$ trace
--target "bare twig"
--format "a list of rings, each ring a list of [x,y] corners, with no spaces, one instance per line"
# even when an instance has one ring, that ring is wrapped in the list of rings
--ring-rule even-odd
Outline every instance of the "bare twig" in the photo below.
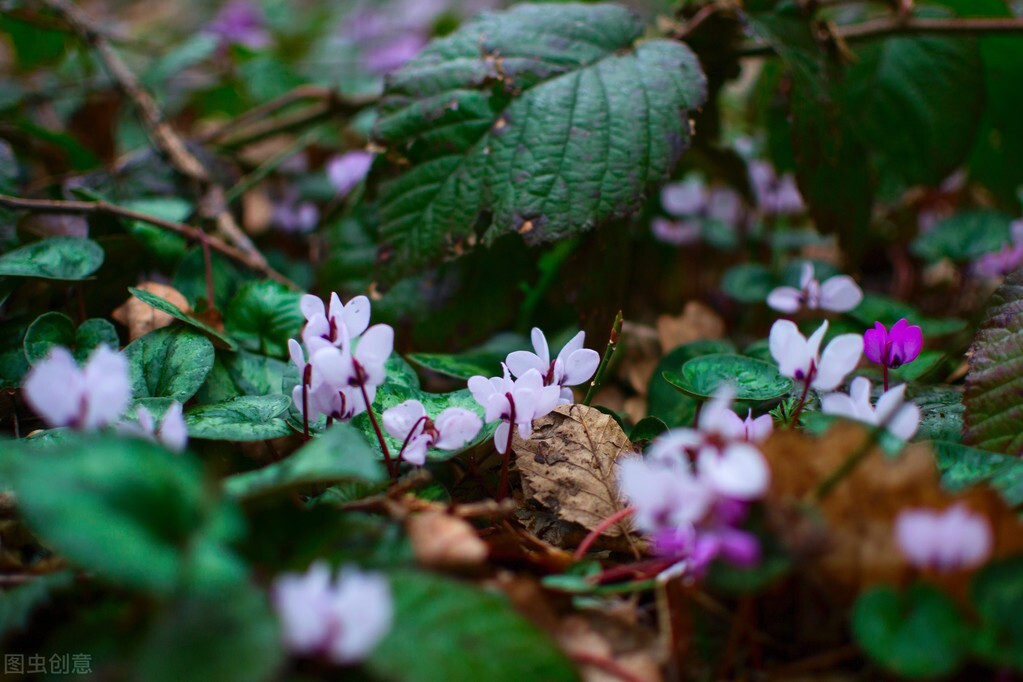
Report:
[[[194,241],[207,244],[212,249],[274,280],[293,288],[299,288],[295,284],[266,264],[265,259],[254,260],[249,253],[233,246],[216,237],[190,225],[165,219],[102,201],[89,202],[28,199],[9,196],[0,194],[0,206],[16,210],[26,210],[36,213],[61,214],[103,214],[147,223],[175,233]]]
[[[44,0],[82,39],[92,47],[121,90],[131,99],[138,109],[153,145],[167,156],[171,164],[186,177],[196,182],[205,192],[200,204],[207,210],[207,215],[214,217],[218,228],[241,250],[246,252],[249,260],[268,268],[265,259],[234,219],[224,199],[224,189],[213,181],[206,169],[196,156],[190,151],[182,138],[165,119],[154,99],[144,88],[135,74],[124,62],[96,24],[70,0]]]

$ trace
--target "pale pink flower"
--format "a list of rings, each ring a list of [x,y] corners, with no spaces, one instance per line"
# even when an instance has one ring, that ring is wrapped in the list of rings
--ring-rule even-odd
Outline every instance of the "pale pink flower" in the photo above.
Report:
[[[369,151],[357,150],[333,157],[327,162],[326,169],[328,178],[337,191],[340,197],[345,197],[357,186],[362,182],[371,168],[375,155]]]
[[[780,319],[773,324],[769,339],[769,347],[772,356],[779,365],[779,374],[792,378],[817,390],[832,391],[838,387],[859,362],[863,349],[863,338],[857,334],[843,334],[833,339],[821,354],[820,347],[829,325],[826,320],[808,339],[801,334],[795,324],[788,320]]]
[[[158,428],[154,417],[146,407],[140,405],[136,411],[137,422],[123,422],[118,425],[118,431],[124,434],[158,443],[170,450],[179,453],[184,451],[187,445],[188,434],[182,411],[182,405],[174,400],[167,409]]]
[[[400,454],[401,458],[413,465],[420,466],[425,463],[427,450],[431,449],[450,450],[457,450],[476,437],[482,427],[482,421],[475,413],[463,408],[451,407],[443,410],[434,421],[429,418],[422,403],[416,400],[407,400],[383,412],[382,419],[384,427],[387,433],[404,444]]]
[[[394,609],[389,583],[382,574],[363,572],[353,567],[344,567],[332,580],[331,571],[326,562],[321,561],[311,565],[305,574],[288,573],[277,578],[271,589],[271,600],[281,622],[282,637],[288,650],[295,655],[320,656],[338,664],[355,664],[367,658],[391,629]]]
[[[23,395],[30,406],[51,428],[68,427],[88,431],[99,429],[116,423],[130,402],[132,391],[127,360],[122,353],[101,345],[89,357],[84,367],[80,369],[69,351],[62,347],[55,347],[44,360],[35,365],[26,378],[23,387]]]
[[[813,263],[805,262],[802,270],[800,288],[784,286],[776,288],[769,293],[767,302],[770,307],[784,313],[795,313],[805,307],[810,310],[822,309],[833,312],[847,312],[856,308],[863,299],[862,291],[852,278],[846,275],[833,276],[821,283],[815,279]]]
[[[550,413],[559,404],[560,390],[558,385],[545,385],[540,372],[532,368],[527,370],[517,379],[512,379],[507,365],[503,365],[504,376],[491,378],[476,375],[468,380],[468,387],[474,398],[485,409],[485,422],[502,420],[495,433],[495,445],[499,453],[505,454],[512,424],[517,426],[520,437],[524,439],[530,437],[534,420]]]
[[[931,509],[911,509],[901,512],[895,523],[895,536],[900,549],[910,563],[919,568],[943,571],[953,571],[977,566],[985,562],[990,555],[993,543],[992,530],[986,518],[969,510],[965,505],[960,503],[947,509],[943,512]]]
[[[535,352],[515,351],[507,355],[506,364],[513,376],[520,377],[531,369],[536,370],[543,378],[544,386],[558,386],[560,393],[559,403],[568,404],[573,403],[573,394],[569,387],[586,382],[592,377],[600,362],[600,356],[593,350],[584,348],[585,333],[580,331],[563,347],[555,359],[551,359],[548,344],[544,334],[539,328],[532,328],[531,337]]]
[[[916,403],[905,401],[906,384],[902,384],[883,393],[878,399],[875,407],[871,402],[871,385],[869,380],[863,377],[858,377],[852,380],[849,394],[837,393],[825,395],[822,399],[822,412],[866,423],[875,426],[885,426],[890,433],[902,440],[907,441],[916,433],[920,420],[920,411]]]

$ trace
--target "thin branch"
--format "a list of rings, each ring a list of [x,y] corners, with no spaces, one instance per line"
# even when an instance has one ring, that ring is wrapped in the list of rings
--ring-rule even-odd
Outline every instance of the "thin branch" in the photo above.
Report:
[[[144,222],[169,231],[199,243],[207,243],[209,247],[267,277],[293,288],[299,288],[295,284],[266,264],[264,260],[254,260],[249,253],[225,242],[221,239],[192,226],[158,217],[102,201],[91,202],[27,199],[0,194],[0,206],[16,210],[26,210],[36,213],[61,214],[101,214]]]
[[[237,247],[246,252],[250,262],[263,264],[267,268],[265,259],[234,219],[224,199],[224,189],[213,181],[203,164],[188,148],[181,136],[167,122],[155,101],[141,84],[138,78],[124,62],[96,24],[70,0],[44,0],[84,41],[90,45],[123,92],[133,101],[139,111],[150,138],[155,147],[166,154],[172,165],[181,173],[201,186],[205,194],[200,203],[215,220],[218,227]]]
[[[912,18],[893,16],[850,25],[836,27],[831,32],[831,37],[842,42],[857,42],[897,35],[921,35],[925,34],[948,35],[976,35],[1010,33],[1023,33],[1023,18],[956,18],[952,19]],[[741,57],[759,57],[770,56],[775,53],[774,46],[758,43],[740,47],[737,54]]]

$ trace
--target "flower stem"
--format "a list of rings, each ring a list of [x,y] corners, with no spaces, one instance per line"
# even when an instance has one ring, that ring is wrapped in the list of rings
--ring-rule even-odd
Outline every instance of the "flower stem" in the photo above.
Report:
[[[631,506],[627,506],[604,519],[586,536],[573,555],[574,561],[580,561],[585,555],[589,549],[603,533],[612,526],[630,516],[635,512],[635,508]]]
[[[310,440],[309,427],[309,404],[308,395],[309,385],[311,381],[311,374],[312,366],[308,363],[304,369],[303,373],[302,388],[302,402],[303,424],[303,436],[305,441]]]
[[[419,418],[418,418],[406,436],[398,453],[396,458],[400,460],[407,446],[411,440],[416,429],[420,423],[424,423],[430,418],[425,415]]]
[[[612,327],[609,340],[603,356],[584,398],[582,404],[588,406],[591,402],[596,392],[602,384],[608,367],[617,349],[623,325],[623,315],[620,309],[615,317]]]
[[[385,463],[388,473],[392,479],[396,478],[396,472],[393,460],[390,455],[388,446],[371,405],[365,383],[365,374],[362,368],[357,361],[353,360],[357,381],[366,406],[366,410],[385,459]]]
[[[808,375],[807,379],[804,384],[800,399],[789,425],[790,429],[795,429],[798,424],[798,420],[805,405],[808,395],[809,388],[812,375]]]
[[[883,364],[883,384],[884,390],[886,393],[889,389],[889,368],[888,364]]]
[[[497,501],[501,501],[505,499],[507,495],[509,462],[511,454],[511,446],[516,425],[516,410],[515,403],[510,394],[508,396],[510,406],[509,429],[504,453],[497,496]]]

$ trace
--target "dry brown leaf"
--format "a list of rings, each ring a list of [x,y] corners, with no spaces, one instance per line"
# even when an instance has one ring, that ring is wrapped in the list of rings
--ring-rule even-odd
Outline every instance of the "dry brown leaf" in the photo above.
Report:
[[[942,489],[932,452],[925,443],[910,444],[897,458],[889,457],[875,444],[857,467],[834,487],[817,508],[825,526],[815,524],[811,513],[814,491],[851,456],[861,451],[870,437],[868,430],[853,423],[838,424],[819,438],[790,431],[776,432],[762,448],[771,468],[772,480],[768,497],[769,519],[794,554],[809,560],[810,565],[826,582],[851,595],[868,586],[879,582],[903,584],[913,575],[897,546],[893,530],[895,519],[906,508],[920,507],[942,509],[961,501],[990,519],[995,533],[996,555],[1016,551],[1023,542],[1016,517],[992,490],[977,488],[955,497]],[[943,582],[956,593],[966,586],[964,581],[953,576]]]
[[[255,236],[263,234],[270,228],[274,211],[274,206],[266,191],[262,189],[254,189],[243,194],[242,199],[243,227],[248,234]]]
[[[428,511],[411,515],[406,522],[406,530],[416,558],[423,567],[440,570],[463,570],[476,568],[484,564],[488,556],[488,547],[479,537],[472,525],[460,518],[438,511]]]
[[[720,316],[707,306],[697,301],[690,301],[685,306],[682,315],[678,316],[660,315],[657,320],[657,330],[662,350],[665,354],[682,345],[704,339],[721,339],[725,333],[725,325]]]
[[[126,302],[113,311],[112,318],[129,328],[129,340],[134,340],[152,331],[169,325],[175,320],[172,316],[156,309],[131,295]],[[175,305],[185,314],[191,314],[191,308],[184,296],[173,287],[155,282],[144,282],[136,287],[160,297]]]
[[[632,455],[635,450],[616,420],[593,408],[576,404],[560,406],[548,416],[535,421],[531,438],[525,440],[515,437],[513,446],[526,500],[534,502],[557,515],[559,519],[580,525],[591,530],[622,508],[616,481],[616,463],[619,457]],[[608,529],[604,537],[617,537],[628,531],[628,523],[620,523]]]
[[[559,645],[572,657],[581,663],[582,679],[586,682],[617,682],[621,678],[602,666],[586,663],[587,659],[599,659],[612,662],[617,667],[629,673],[635,679],[647,682],[660,682],[663,678],[661,667],[654,653],[655,644],[650,637],[642,637],[637,629],[593,613],[588,613],[587,617],[580,615],[569,616],[563,619],[555,636]]]

